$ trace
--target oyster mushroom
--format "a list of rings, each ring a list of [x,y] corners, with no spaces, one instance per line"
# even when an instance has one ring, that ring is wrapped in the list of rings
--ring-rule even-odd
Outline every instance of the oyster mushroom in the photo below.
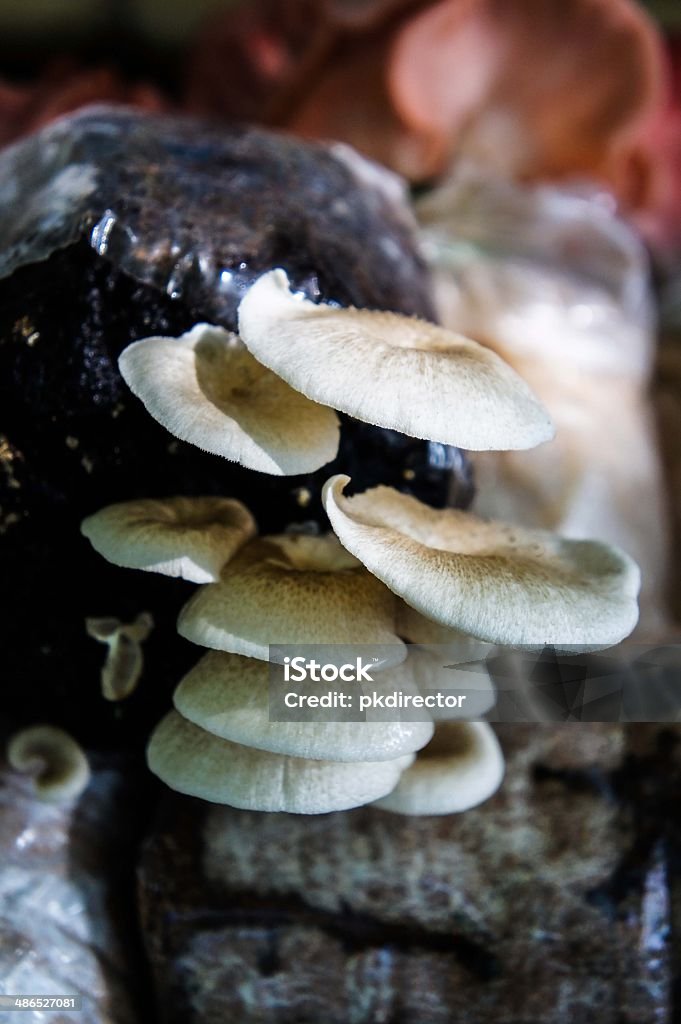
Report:
[[[419,749],[425,745],[433,734],[432,722],[425,719],[421,721],[369,720],[370,711],[366,721],[319,721],[312,713],[309,721],[272,721],[270,717],[270,667],[263,661],[210,650],[181,681],[174,694],[175,707],[183,717],[215,736],[261,750],[298,757],[348,762],[390,760]],[[398,689],[416,691],[410,671],[401,665],[376,675],[370,688],[386,694]]]
[[[319,644],[344,645],[356,652],[359,645],[370,645],[383,666],[404,661],[407,651],[394,630],[395,596],[354,557],[345,550],[334,535],[281,534],[251,541],[223,568],[219,582],[201,588],[182,609],[178,621],[178,632],[185,638],[203,646],[266,660],[270,655],[269,645],[293,646]]]
[[[107,656],[101,672],[102,697],[113,702],[126,698],[133,692],[143,671],[143,661],[142,644],[152,630],[154,623],[150,613],[142,612],[133,623],[125,624],[113,617],[97,618],[87,618],[85,624],[88,635],[108,646]]]
[[[467,810],[489,798],[500,785],[504,772],[504,760],[496,735],[487,722],[445,722],[436,724],[434,737],[402,775],[395,789],[388,795],[375,802],[382,809],[405,815],[443,815]]]
[[[16,771],[32,775],[36,793],[40,799],[50,802],[68,801],[77,798],[87,786],[90,776],[90,770],[87,758],[78,743],[67,733],[61,729],[47,724],[41,724],[24,729],[10,738],[7,748],[7,758],[10,765]]]
[[[394,788],[402,772],[413,760],[413,754],[376,762],[337,762],[290,757],[258,750],[216,737],[184,719],[177,711],[171,711],[156,728],[149,743],[147,756],[150,769],[173,789],[209,801],[246,809],[305,814],[317,814],[346,809],[376,800]]]
[[[607,647],[616,644],[631,632],[638,618],[637,596],[641,577],[636,564],[622,551],[599,542],[563,539],[551,533],[485,521],[474,515],[454,509],[435,510],[388,487],[377,487],[349,498],[342,495],[349,478],[338,474],[325,483],[324,504],[333,528],[345,548],[362,561],[370,571],[420,613],[438,623],[493,643],[510,644]]]
[[[237,500],[209,496],[135,500],[110,505],[86,518],[81,525],[81,532],[101,555],[116,565],[156,572],[198,583],[208,583],[218,579],[220,570],[227,560],[256,533],[256,524],[250,512]]]
[[[240,337],[254,356],[308,398],[378,426],[394,429],[414,437],[474,450],[529,448],[551,438],[553,431],[549,417],[519,376],[491,351],[469,339],[422,320],[393,313],[362,310],[312,303],[292,294],[285,271],[278,269],[262,275],[244,296],[238,311]]]
[[[332,410],[307,399],[251,355],[237,335],[217,326],[199,324],[179,338],[151,337],[130,344],[120,356],[119,367],[123,378],[151,415],[176,437],[254,470],[275,475],[293,475],[314,471],[334,458],[338,449],[340,427],[337,416]]]

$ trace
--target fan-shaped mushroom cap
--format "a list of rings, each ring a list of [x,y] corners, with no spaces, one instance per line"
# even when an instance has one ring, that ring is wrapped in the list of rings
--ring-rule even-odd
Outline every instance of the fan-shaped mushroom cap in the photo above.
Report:
[[[187,719],[213,735],[258,749],[299,757],[337,761],[378,761],[389,760],[421,748],[432,736],[433,726],[430,721],[369,720],[371,712],[367,712],[367,721],[323,721],[312,719],[302,722],[270,720],[270,666],[263,661],[210,650],[181,681],[174,695],[175,708]],[[410,672],[402,666],[376,674],[370,690],[388,694],[397,689],[418,692]],[[324,684],[321,690],[334,689],[330,684]]]
[[[37,725],[25,729],[12,736],[7,747],[7,758],[10,765],[16,771],[33,775],[36,793],[43,800],[51,802],[69,801],[79,796],[87,786],[90,776],[90,769],[86,756],[76,741],[67,733],[59,728],[48,725]]]
[[[443,815],[466,810],[480,804],[494,793],[502,781],[504,770],[504,759],[496,736],[490,725],[484,722],[444,722],[436,724],[434,738],[401,777],[397,786],[391,793],[377,801],[376,805],[386,810],[406,815]]]
[[[394,788],[402,771],[414,761],[412,753],[389,761],[343,763],[284,756],[258,750],[215,737],[187,721],[177,711],[171,711],[156,728],[149,743],[147,755],[149,768],[174,790],[206,800],[245,809],[306,814],[317,814],[346,809],[370,802]]]
[[[547,413],[519,376],[494,353],[471,340],[424,321],[393,313],[337,308],[324,304],[318,305],[292,295],[284,270],[273,270],[257,280],[239,305],[239,326],[241,337],[255,357],[308,397],[366,422],[404,432],[410,436],[478,450],[530,448],[550,438],[554,432]]]
[[[622,551],[599,542],[564,539],[546,532],[489,522],[469,513],[453,509],[437,510],[383,485],[347,499],[342,492],[350,478],[338,475],[326,482],[323,497],[327,514],[341,542],[390,588],[423,615],[449,627],[493,643],[508,644],[608,647],[629,635],[639,617],[636,598],[641,580],[637,565]]]
[[[402,662],[407,652],[394,631],[395,597],[351,555],[344,549],[333,534],[318,536],[291,534],[265,537],[251,542],[223,569],[219,583],[201,588],[182,609],[178,622],[180,636],[203,646],[268,660],[270,645],[300,645],[323,644],[346,645],[357,652],[358,645],[391,645],[381,658],[384,665]]]
[[[213,582],[219,578],[220,569],[242,545],[256,533],[256,524],[249,511],[237,500],[210,496],[133,500],[108,506],[86,518],[81,525],[81,532],[90,542],[97,552],[115,565],[157,572],[197,583]]]
[[[338,449],[340,423],[332,410],[307,399],[260,363],[247,351],[237,336],[217,326],[199,324],[179,338],[152,337],[130,344],[120,356],[119,367],[124,380],[153,417],[175,436],[213,454],[223,456],[248,468],[275,475],[292,475],[314,471],[334,458]]]

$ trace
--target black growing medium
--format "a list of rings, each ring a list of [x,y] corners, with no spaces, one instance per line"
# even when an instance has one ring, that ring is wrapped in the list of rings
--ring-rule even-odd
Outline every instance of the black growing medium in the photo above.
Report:
[[[328,527],[319,501],[322,484],[335,471],[349,474],[358,490],[383,482],[439,507],[449,498],[464,507],[473,495],[468,465],[461,452],[344,418],[338,459],[311,475],[283,478],[252,472],[177,440],[152,419],[121,381],[116,357],[131,341],[153,334],[178,336],[203,318],[234,328],[234,307],[220,296],[205,309],[206,279],[193,290],[191,274],[172,295],[94,250],[79,208],[79,236],[39,260],[22,259],[16,270],[0,280],[0,550],[8,603],[4,619],[2,714],[15,726],[43,720],[64,726],[89,747],[138,748],[162,713],[179,678],[203,653],[175,634],[176,614],[195,587],[180,580],[110,566],[78,533],[82,518],[107,504],[131,498],[192,494],[220,494],[239,498],[253,511],[262,532],[279,531],[295,523]],[[331,280],[328,265],[318,276],[308,255],[297,248],[277,251],[276,264],[258,265],[258,272],[279,264],[323,298],[353,294],[353,303],[428,315],[426,293],[407,235],[399,239],[414,277],[411,292],[391,293],[395,279],[380,265],[372,283],[352,278],[362,240],[338,227],[330,242],[339,279]],[[98,678],[107,648],[85,635],[84,618],[107,615],[131,622],[142,611],[150,611],[157,625],[144,645],[145,673],[136,694],[118,705],[101,698]],[[282,156],[270,183],[272,219],[278,218],[277,201],[289,148],[296,146],[296,161],[309,160],[310,188],[329,187],[328,153],[272,136],[265,140]],[[249,222],[248,194],[239,205],[227,190],[220,231],[229,231],[229,220],[241,216],[252,236],[249,260],[256,265],[253,240],[260,233],[265,254],[273,238],[268,220]],[[195,253],[214,245],[212,230],[221,210],[209,219],[203,206],[192,222],[197,190],[190,188],[183,215]],[[373,210],[364,228],[372,232],[390,230],[390,212]],[[361,205],[364,192],[351,176],[344,177],[347,202]],[[325,226],[300,223],[307,205],[297,196],[298,237]],[[148,118],[146,134],[168,136],[168,122]],[[259,218],[265,218],[261,167],[257,176]],[[145,222],[144,194],[137,205],[136,238]],[[117,208],[115,190],[97,200],[109,210]],[[180,178],[186,155],[179,143],[174,158]],[[213,151],[206,146],[201,174],[208,175]],[[241,166],[239,186],[248,193],[248,168]],[[135,163],[122,137],[119,158]],[[164,229],[154,209],[154,231]],[[25,247],[43,245],[38,224],[37,239]],[[213,201],[219,205],[219,187],[214,185]],[[215,177],[224,181],[224,160]],[[169,156],[163,173],[173,174]],[[136,270],[144,252],[135,252]],[[74,132],[83,130],[74,117]],[[3,166],[0,152],[0,197]]]

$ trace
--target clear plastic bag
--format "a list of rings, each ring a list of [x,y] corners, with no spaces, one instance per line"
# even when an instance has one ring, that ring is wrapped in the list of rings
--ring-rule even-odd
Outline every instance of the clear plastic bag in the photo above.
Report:
[[[572,191],[546,186],[524,186],[486,177],[468,165],[459,169],[445,185],[424,197],[418,205],[424,252],[433,271],[438,309],[445,325],[492,347],[523,376],[550,412],[556,427],[556,440],[527,452],[480,453],[474,460],[478,487],[477,510],[481,514],[553,530],[574,537],[593,537],[621,546],[639,562],[643,573],[642,620],[653,633],[665,627],[664,594],[668,547],[666,500],[647,388],[655,356],[655,317],[646,252],[638,237],[616,216],[612,197],[595,190]]]

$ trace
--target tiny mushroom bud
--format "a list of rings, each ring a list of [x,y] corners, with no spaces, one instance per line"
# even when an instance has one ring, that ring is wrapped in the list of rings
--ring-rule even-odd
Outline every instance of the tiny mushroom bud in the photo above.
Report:
[[[348,762],[390,760],[424,747],[433,734],[433,723],[425,718],[421,721],[370,720],[370,711],[365,721],[337,719],[344,711],[333,709],[331,721],[320,720],[313,704],[308,721],[277,721],[270,718],[270,673],[276,669],[263,661],[210,650],[181,681],[174,695],[174,705],[183,717],[215,736],[266,751],[306,758]],[[370,689],[384,695],[396,690],[418,692],[409,671],[402,665],[375,675]],[[326,684],[318,692],[358,696],[346,683],[333,686]],[[284,671],[277,665],[278,674],[273,678],[277,687],[292,689],[281,678]]]
[[[364,644],[379,648],[381,665],[396,664],[404,660],[407,651],[394,630],[395,596],[343,548],[334,535],[281,534],[251,541],[223,569],[218,583],[202,587],[183,608],[178,619],[178,632],[185,638],[202,646],[268,660],[270,644],[289,646],[323,644],[346,645],[351,651]]]
[[[504,772],[504,760],[496,735],[487,722],[444,722],[436,724],[434,737],[419,755],[414,763],[403,773],[397,786],[391,793],[377,801],[376,805],[386,810],[405,815],[443,815],[463,811],[476,806],[491,796],[501,783]]]
[[[350,478],[338,474],[325,483],[323,499],[331,524],[343,545],[414,609],[438,623],[496,644],[604,647],[616,644],[631,632],[638,618],[637,597],[641,576],[636,564],[620,550],[600,542],[565,539],[547,532],[489,522],[462,510],[432,508],[389,487],[379,486],[347,499],[342,492]]]
[[[7,758],[11,767],[17,771],[34,776],[35,791],[39,798],[47,802],[65,802],[77,798],[87,786],[90,776],[89,763],[79,744],[67,733],[61,729],[50,725],[36,725],[20,731],[10,739],[7,748]]]
[[[214,582],[218,579],[221,568],[256,532],[256,524],[249,511],[238,500],[209,496],[134,500],[107,506],[84,520],[80,528],[98,553],[116,565],[156,572],[198,583]]]
[[[86,630],[89,636],[108,645],[107,657],[101,673],[102,696],[111,701],[123,700],[133,692],[142,673],[143,667],[143,656],[141,644],[148,636],[154,624],[150,613],[142,612],[133,623],[125,624],[113,617],[99,618],[89,618],[85,620]]]
[[[119,359],[119,367],[124,380],[154,418],[175,436],[213,454],[219,455],[251,469],[275,475],[295,475],[314,471],[333,459],[338,449],[340,427],[337,416],[332,410],[306,398],[259,362],[244,347],[238,336],[216,326],[199,324],[179,338],[151,337],[135,342],[126,348]]]
[[[493,352],[471,340],[425,321],[394,313],[337,308],[327,304],[315,304],[292,295],[285,271],[276,269],[260,277],[245,295],[238,310],[240,335],[253,355],[308,398],[346,413],[358,419],[416,437],[474,450],[530,448],[553,437],[549,416],[521,378]]]
[[[147,756],[150,769],[169,786],[177,791],[206,800],[245,809],[305,814],[317,814],[346,809],[371,802],[388,793],[395,787],[403,770],[413,762],[413,754],[407,754],[392,760],[344,763],[284,756],[258,750],[218,738],[186,720],[177,711],[171,711],[154,730],[148,748]]]

